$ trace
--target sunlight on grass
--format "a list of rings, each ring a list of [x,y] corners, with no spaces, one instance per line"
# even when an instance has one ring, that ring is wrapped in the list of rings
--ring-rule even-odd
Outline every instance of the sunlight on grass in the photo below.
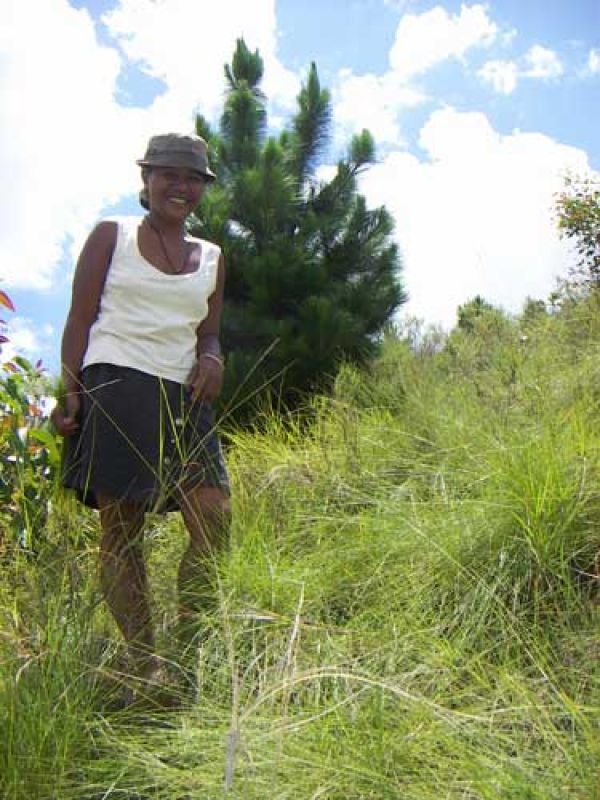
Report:
[[[97,522],[93,514],[56,502],[46,538],[36,556],[13,555],[4,564],[0,598],[0,783],[3,797],[96,800],[103,798],[195,798],[376,800],[555,800],[600,798],[600,647],[597,560],[600,551],[599,392],[591,364],[598,355],[598,327],[557,318],[529,330],[527,346],[513,335],[486,343],[456,340],[449,348],[411,348],[401,339],[390,339],[367,374],[344,367],[331,398],[315,398],[293,419],[266,414],[253,430],[226,431],[235,505],[231,548],[219,563],[213,608],[204,615],[197,644],[197,696],[178,711],[152,706],[117,710],[110,700],[127,677],[121,670],[119,640],[99,601],[95,577]],[[174,570],[185,539],[178,518],[155,517],[148,533],[148,547],[160,646],[170,659],[175,611]],[[588,337],[586,354],[581,355],[583,326]]]

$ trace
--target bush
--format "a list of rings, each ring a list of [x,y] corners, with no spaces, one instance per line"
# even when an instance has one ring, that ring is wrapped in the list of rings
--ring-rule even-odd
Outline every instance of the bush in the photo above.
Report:
[[[46,524],[50,502],[56,487],[56,479],[60,458],[58,441],[49,428],[46,411],[46,402],[51,386],[40,364],[34,365],[22,357],[16,357],[13,361],[5,364],[0,369],[0,513],[0,544],[4,547],[18,544],[28,550],[34,550]]]

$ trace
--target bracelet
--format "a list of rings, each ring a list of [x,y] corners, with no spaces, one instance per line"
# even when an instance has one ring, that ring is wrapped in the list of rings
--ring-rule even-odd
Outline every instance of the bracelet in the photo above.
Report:
[[[224,363],[223,359],[215,354],[208,352],[202,352],[198,357],[198,359],[203,358],[208,358],[218,363],[221,368],[224,369]]]

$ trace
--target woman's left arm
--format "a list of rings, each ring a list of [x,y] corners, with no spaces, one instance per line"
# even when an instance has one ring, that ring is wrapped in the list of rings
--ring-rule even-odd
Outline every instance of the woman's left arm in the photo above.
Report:
[[[197,328],[196,361],[187,380],[187,384],[194,402],[199,401],[213,402],[220,394],[223,382],[224,362],[221,353],[219,334],[223,303],[225,276],[225,268],[223,256],[221,253],[217,270],[217,276],[215,289],[208,301],[208,311],[207,315]]]

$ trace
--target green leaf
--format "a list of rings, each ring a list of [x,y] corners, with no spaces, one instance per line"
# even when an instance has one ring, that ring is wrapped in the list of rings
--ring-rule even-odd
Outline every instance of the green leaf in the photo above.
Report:
[[[29,438],[45,446],[48,451],[50,459],[53,463],[58,463],[60,459],[60,452],[56,437],[49,430],[42,428],[34,428],[29,431]]]

